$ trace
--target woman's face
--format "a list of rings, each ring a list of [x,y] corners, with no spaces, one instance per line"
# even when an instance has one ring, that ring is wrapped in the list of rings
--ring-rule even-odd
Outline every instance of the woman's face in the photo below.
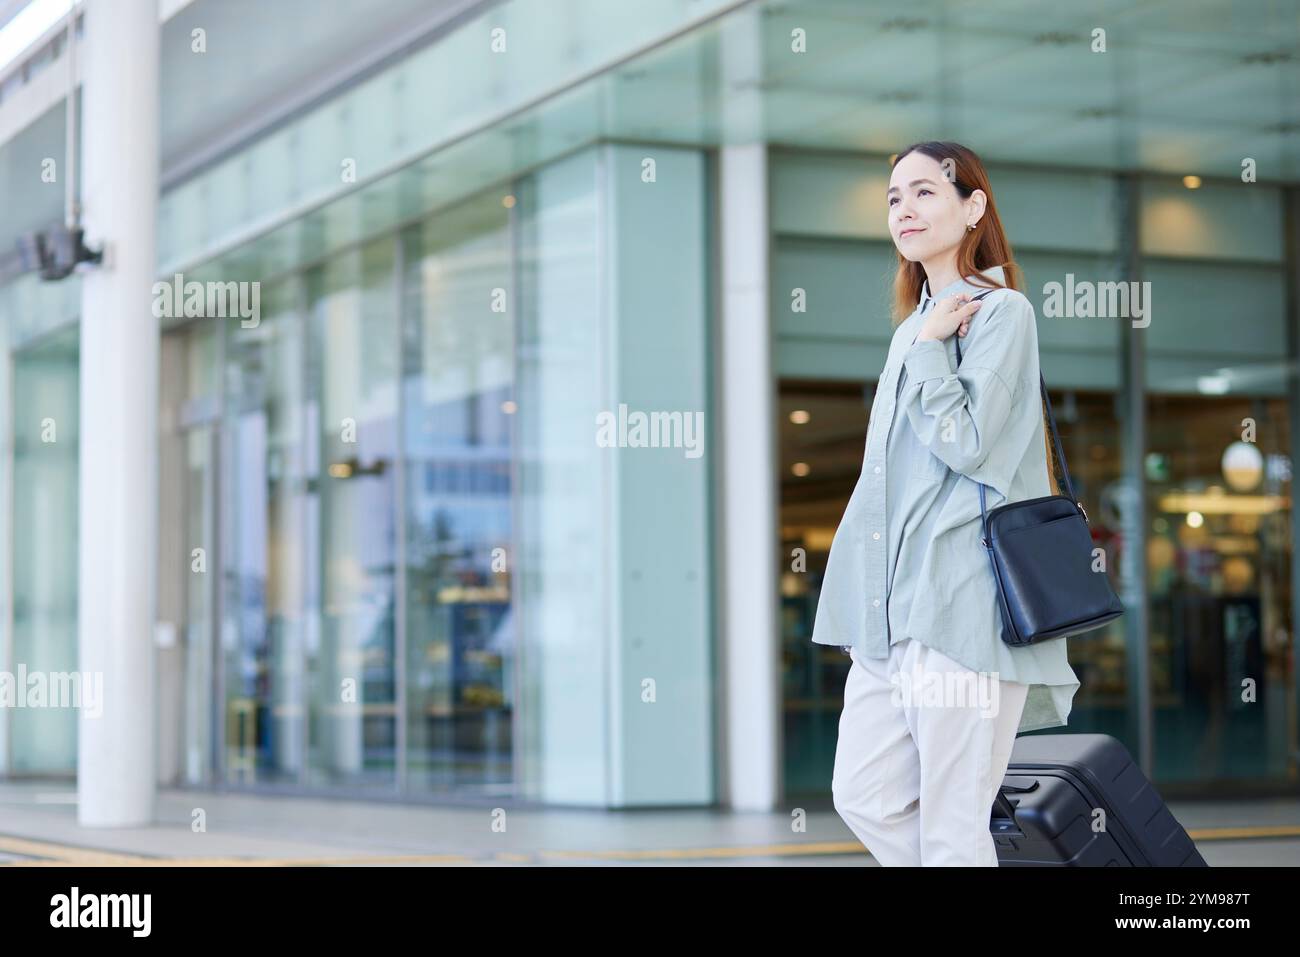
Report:
[[[969,222],[976,222],[979,214],[972,208],[984,194],[977,190],[970,199],[963,200],[939,162],[924,153],[914,151],[901,159],[893,168],[887,195],[889,229],[894,242],[901,255],[908,260],[923,263],[933,261],[959,245]]]

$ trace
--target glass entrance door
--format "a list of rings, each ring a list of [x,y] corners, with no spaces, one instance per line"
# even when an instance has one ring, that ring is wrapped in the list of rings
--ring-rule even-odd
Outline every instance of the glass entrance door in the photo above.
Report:
[[[177,712],[180,778],[191,784],[306,787],[353,793],[508,793],[513,785],[514,649],[511,467],[515,416],[513,318],[491,306],[511,280],[508,215],[497,194],[487,194],[429,221],[330,256],[304,271],[261,283],[258,322],[205,318],[168,333],[184,368],[164,400],[163,411],[176,416],[173,476],[182,490],[164,502],[164,521],[178,528],[161,566],[182,575],[184,657],[171,686]]]

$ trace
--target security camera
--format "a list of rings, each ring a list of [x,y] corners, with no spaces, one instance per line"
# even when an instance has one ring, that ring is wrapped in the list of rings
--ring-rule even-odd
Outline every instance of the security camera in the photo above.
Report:
[[[73,272],[79,263],[100,263],[103,257],[102,250],[92,251],[84,245],[84,230],[59,226],[44,232],[26,234],[18,239],[18,250],[24,271],[37,271],[45,281],[56,281],[65,278]]]

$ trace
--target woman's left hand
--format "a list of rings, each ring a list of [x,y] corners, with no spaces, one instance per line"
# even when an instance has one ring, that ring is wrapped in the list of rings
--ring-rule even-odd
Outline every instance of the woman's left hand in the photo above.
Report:
[[[970,318],[980,307],[982,301],[972,299],[970,295],[965,293],[958,293],[940,300],[927,318],[915,341],[930,339],[944,340],[955,332],[964,337],[968,331]]]

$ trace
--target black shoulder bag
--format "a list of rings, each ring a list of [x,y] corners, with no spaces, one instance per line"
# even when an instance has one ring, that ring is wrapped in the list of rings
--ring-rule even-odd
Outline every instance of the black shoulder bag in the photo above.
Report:
[[[1120,616],[1124,610],[1105,572],[1092,570],[1092,541],[1084,508],[1075,497],[1045,383],[1040,371],[1041,394],[1047,410],[1052,440],[1061,468],[1067,495],[1058,494],[1002,504],[987,512],[985,484],[979,482],[982,526],[981,541],[988,553],[999,595],[1003,625],[1001,637],[1006,644],[1017,647],[1091,631]],[[961,360],[960,336],[955,334],[958,366]],[[974,296],[979,300],[993,290]]]

